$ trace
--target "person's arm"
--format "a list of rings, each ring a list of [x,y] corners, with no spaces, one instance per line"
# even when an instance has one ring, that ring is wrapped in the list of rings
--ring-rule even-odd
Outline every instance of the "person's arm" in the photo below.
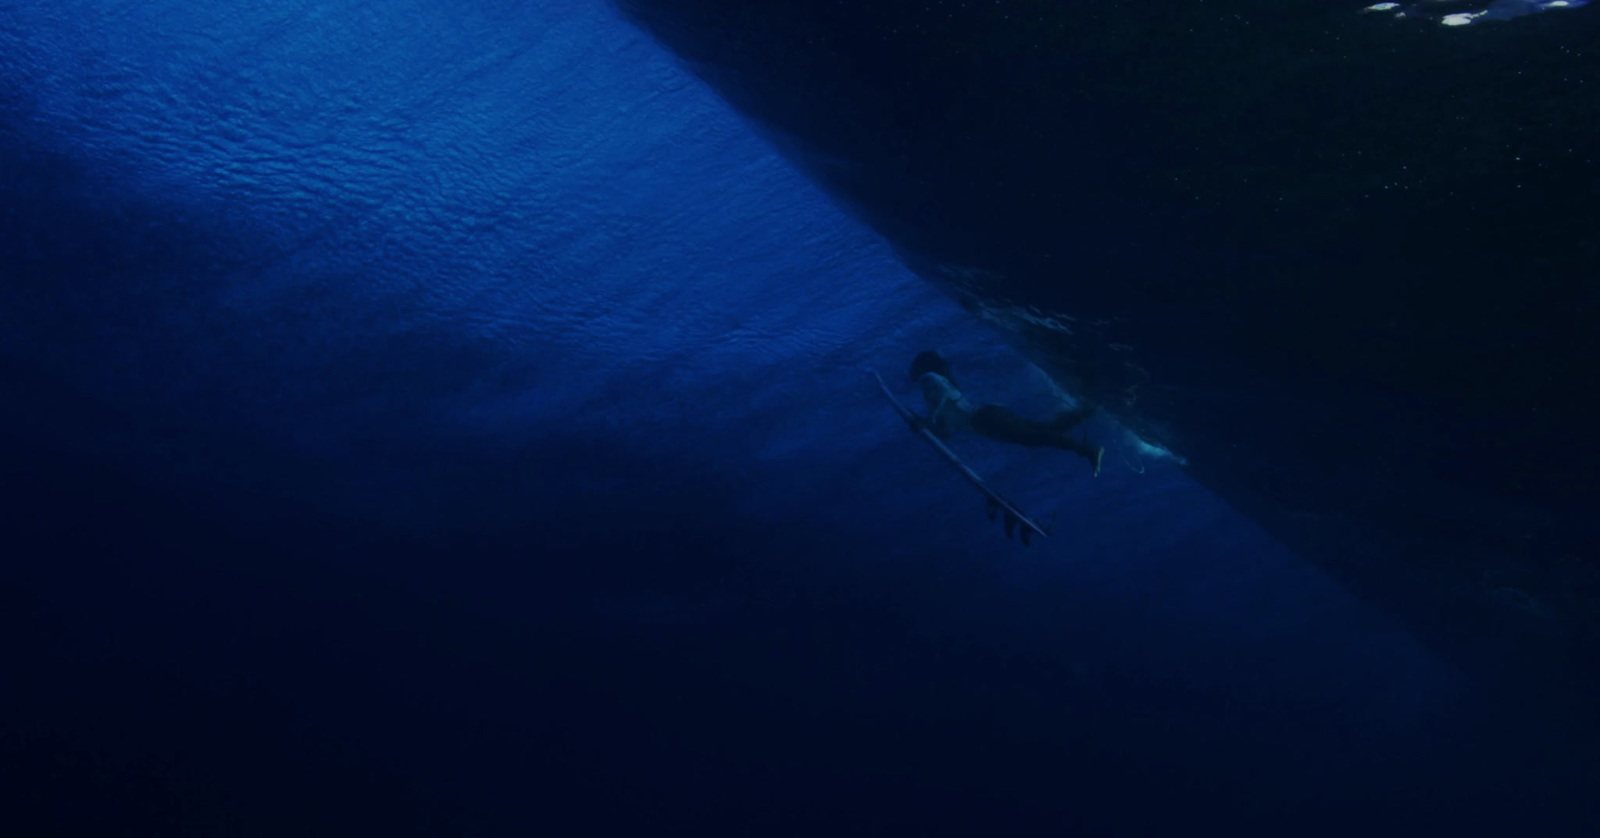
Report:
[[[938,433],[940,440],[950,440],[950,430],[944,422],[944,407],[950,403],[950,393],[944,393],[937,404],[933,409],[933,413],[928,414],[929,424],[933,426],[933,432]]]
[[[940,379],[934,377],[930,374],[925,374],[919,383],[925,402],[929,410],[925,425],[941,439],[949,439],[951,435],[948,425],[944,420],[945,409],[954,396],[948,387],[939,385]]]
[[[941,439],[948,440],[951,434],[947,425],[943,419],[943,411],[950,398],[948,393],[941,397],[937,405],[932,408],[927,424],[930,429]]]

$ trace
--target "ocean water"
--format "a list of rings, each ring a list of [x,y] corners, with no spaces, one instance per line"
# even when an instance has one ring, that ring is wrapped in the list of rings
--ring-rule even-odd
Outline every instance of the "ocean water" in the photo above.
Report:
[[[7,671],[0,779],[15,835],[990,834],[1148,834],[1215,829],[1251,834],[1576,829],[1589,822],[1592,757],[1562,719],[1533,719],[1187,476],[1179,462],[1102,415],[1086,431],[1109,451],[1099,479],[1070,455],[957,440],[960,455],[1052,532],[1025,549],[985,518],[982,500],[900,422],[871,382],[874,369],[912,401],[905,365],[922,348],[944,350],[971,396],[1042,416],[1072,401],[1001,332],[909,269],[897,251],[675,55],[608,3],[408,0],[399,3],[0,1],[0,369],[4,370],[5,557],[0,566]]]

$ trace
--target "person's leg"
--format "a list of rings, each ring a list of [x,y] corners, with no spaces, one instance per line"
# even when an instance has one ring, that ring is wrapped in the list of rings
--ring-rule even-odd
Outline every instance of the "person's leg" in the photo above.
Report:
[[[1050,422],[1039,422],[1027,419],[1000,405],[987,404],[974,411],[971,424],[974,431],[988,439],[1031,447],[1052,447],[1074,452],[1091,461],[1098,476],[1103,455],[1103,448],[1083,442],[1071,436],[1068,430],[1083,417],[1078,417],[1069,423],[1063,423],[1060,417]]]
[[[1101,446],[1081,441],[1069,435],[1070,430],[1089,418],[1095,411],[1095,407],[1088,405],[1082,405],[1074,410],[1061,413],[1053,420],[1052,425],[1060,433],[1064,440],[1063,447],[1073,451],[1092,462],[1093,476],[1098,477],[1101,471],[1105,449]]]
[[[974,411],[971,422],[974,431],[985,437],[998,441],[1030,447],[1056,447],[1062,435],[1049,423],[1039,422],[1027,419],[1000,405],[986,404]]]
[[[1086,406],[1081,406],[1073,410],[1060,413],[1050,423],[1059,430],[1065,431],[1082,423],[1094,413],[1094,408]]]

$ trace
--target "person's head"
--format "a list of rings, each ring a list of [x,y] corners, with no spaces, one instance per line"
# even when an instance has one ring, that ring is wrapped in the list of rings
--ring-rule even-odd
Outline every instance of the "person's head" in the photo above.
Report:
[[[924,375],[930,372],[936,373],[953,381],[951,367],[948,361],[935,350],[927,350],[918,354],[911,363],[909,370],[909,376],[914,381],[918,380]]]

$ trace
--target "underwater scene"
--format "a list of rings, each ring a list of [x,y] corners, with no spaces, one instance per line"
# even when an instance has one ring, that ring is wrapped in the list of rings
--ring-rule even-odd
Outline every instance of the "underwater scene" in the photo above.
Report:
[[[1508,835],[1600,835],[1600,223],[1600,12],[1579,0],[1126,3],[1122,0],[0,0],[0,664],[0,817],[5,835]]]

